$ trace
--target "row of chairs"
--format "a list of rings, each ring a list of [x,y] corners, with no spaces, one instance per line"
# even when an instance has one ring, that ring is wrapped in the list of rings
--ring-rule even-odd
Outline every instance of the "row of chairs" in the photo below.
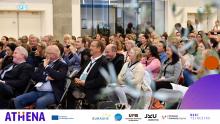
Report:
[[[57,104],[52,104],[47,107],[49,109],[63,109],[67,108],[67,101],[66,96],[69,88],[71,84],[71,78],[77,74],[79,72],[77,71],[73,71],[70,75],[66,77],[66,83],[64,87],[64,91],[61,97],[61,98]],[[24,91],[24,93],[26,93],[32,90],[33,88],[37,83],[36,81],[35,83],[35,81],[31,79],[26,87]],[[10,109],[14,109],[15,108],[14,106],[13,99],[14,99],[13,97],[10,101],[9,106]],[[32,109],[34,108],[34,104],[28,106],[26,106],[25,109]]]
[[[149,107],[147,108],[151,109],[156,99],[163,102],[164,104],[164,108],[170,109],[172,105],[176,104],[176,108],[179,108],[179,106],[184,95],[187,89],[186,87],[180,85],[174,84],[172,84],[172,85],[174,89],[160,89],[156,92],[153,92],[151,99],[149,99],[150,101]],[[57,104],[53,104],[48,106],[48,109],[63,109],[67,108],[67,100],[66,96],[68,91],[71,84],[71,78],[77,74],[77,72],[73,72],[67,77],[66,82],[64,89],[64,92],[60,100]],[[97,105],[97,108],[100,109],[124,109],[124,106],[119,104],[115,105],[116,104],[111,101],[107,99],[109,98],[105,98],[104,100],[100,100]],[[72,93],[72,94],[76,99],[75,109],[83,109],[83,106],[89,105],[88,104],[85,99],[85,93],[78,91],[75,92]],[[26,92],[30,91],[31,87],[37,83],[32,80],[30,80],[30,81],[24,92],[24,93],[28,93]],[[129,102],[133,100],[131,96],[130,98],[128,95],[128,100]],[[136,106],[132,106],[132,108],[137,109],[138,109]],[[163,97],[161,97],[161,94],[163,94]],[[173,95],[174,94],[176,95]]]

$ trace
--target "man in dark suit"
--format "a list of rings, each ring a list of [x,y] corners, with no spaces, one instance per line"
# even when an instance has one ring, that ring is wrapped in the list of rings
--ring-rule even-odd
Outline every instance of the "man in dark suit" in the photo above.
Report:
[[[2,71],[0,77],[0,108],[6,108],[9,100],[13,97],[23,93],[28,84],[29,81],[34,70],[34,69],[31,65],[26,62],[26,58],[28,57],[28,53],[26,49],[20,46],[16,48],[13,54],[13,64],[11,64],[5,67]]]
[[[47,107],[48,105],[53,104],[59,102],[64,91],[64,87],[66,80],[66,76],[68,68],[66,63],[62,60],[60,58],[60,52],[59,48],[55,45],[52,45],[47,47],[46,52],[46,58],[44,61],[33,74],[32,79],[37,82],[37,83],[34,90],[28,93],[19,96],[14,99],[14,103],[16,108],[21,109],[30,104],[35,103],[36,110],[37,109],[43,109]]]
[[[96,108],[97,100],[97,95],[100,94],[100,90],[106,86],[106,81],[102,76],[100,73],[99,69],[102,67],[107,68],[107,61],[105,57],[102,54],[105,48],[104,49],[104,45],[101,41],[93,40],[90,46],[90,52],[92,56],[91,59],[90,63],[83,69],[79,72],[77,77],[75,78],[73,83],[84,91],[86,95],[86,99],[89,104],[89,108],[93,108],[92,109]]]
[[[121,70],[121,69],[124,64],[124,55],[122,54],[117,53],[117,49],[116,45],[112,44],[110,44],[106,46],[105,51],[105,55],[108,61],[112,63],[116,72],[117,76]]]

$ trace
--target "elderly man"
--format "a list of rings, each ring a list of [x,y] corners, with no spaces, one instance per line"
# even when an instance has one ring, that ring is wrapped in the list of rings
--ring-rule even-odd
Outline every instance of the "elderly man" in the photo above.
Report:
[[[117,48],[114,44],[110,44],[106,46],[105,51],[105,55],[106,57],[109,61],[110,62],[113,64],[117,75],[118,75],[124,63],[124,55],[122,54],[117,53]]]
[[[66,80],[65,81],[68,68],[66,64],[60,58],[60,52],[59,48],[55,45],[52,45],[47,47],[46,52],[46,58],[43,63],[39,65],[38,69],[33,73],[32,79],[37,82],[38,82],[35,86],[34,90],[28,93],[19,96],[14,99],[15,108],[21,109],[30,104],[35,103],[36,109],[43,109],[47,107],[48,105],[56,103],[60,100],[62,95],[64,91],[64,87]]]
[[[21,46],[20,46],[16,48],[13,54],[13,64],[11,64],[5,67],[2,71],[0,77],[0,108],[6,108],[9,100],[10,99],[13,97],[23,93],[31,77],[31,75],[34,70],[34,69],[31,65],[26,62],[26,58],[28,57],[28,53],[26,49]]]

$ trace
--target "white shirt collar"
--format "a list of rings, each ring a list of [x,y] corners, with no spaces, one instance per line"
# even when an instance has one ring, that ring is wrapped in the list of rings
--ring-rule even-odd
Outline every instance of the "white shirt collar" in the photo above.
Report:
[[[93,63],[97,60],[103,56],[101,55],[95,58],[91,57],[91,62]]]

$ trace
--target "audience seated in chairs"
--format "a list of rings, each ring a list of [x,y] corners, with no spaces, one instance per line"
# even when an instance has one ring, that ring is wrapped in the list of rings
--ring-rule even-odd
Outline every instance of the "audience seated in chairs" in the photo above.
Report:
[[[173,83],[178,84],[179,78],[181,74],[182,70],[182,67],[180,61],[179,56],[176,52],[177,50],[175,46],[168,46],[166,50],[168,51],[166,51],[168,58],[163,64],[157,80],[156,81],[156,90],[157,90],[161,88],[172,89],[172,87],[171,83]]]
[[[135,95],[136,94],[135,92],[139,92],[148,90],[147,86],[146,88],[143,82],[144,77],[144,73],[145,71],[143,66],[140,62],[142,56],[142,52],[140,48],[134,47],[133,49],[132,47],[128,54],[129,58],[130,58],[130,62],[126,62],[123,66],[118,76],[118,85],[114,90],[114,92],[116,96],[110,97],[111,100],[117,102],[117,100],[118,98],[120,103],[125,105],[127,109],[128,108],[132,108],[136,106],[141,96]],[[127,96],[131,96],[133,100],[132,101],[131,106],[129,105]],[[133,93],[132,90],[133,86],[135,89]],[[130,86],[129,84],[130,81]]]
[[[159,56],[157,49],[157,47],[152,45],[149,45],[145,51],[146,55],[146,57],[142,57],[141,63],[143,64],[146,71],[149,71],[152,75],[154,81],[157,78],[160,71],[161,64]]]
[[[20,46],[16,48],[13,54],[13,64],[11,64],[5,67],[2,71],[0,77],[1,77],[0,84],[0,108],[7,108],[9,100],[14,97],[18,95],[23,93],[28,84],[28,80],[29,81],[34,70],[34,69],[31,65],[26,62],[26,58],[28,57],[28,53],[26,49]]]
[[[155,87],[151,88],[155,91],[155,89],[157,93],[158,92],[163,91],[160,93],[165,95],[168,93],[174,94],[181,93],[175,89],[177,88],[173,87],[175,86],[179,83],[182,71],[182,67],[180,62],[179,60],[179,56],[176,52],[177,50],[175,46],[171,46],[169,45],[166,49],[167,56],[168,58],[163,64],[157,80],[154,82],[156,83]],[[150,107],[150,109],[160,109],[165,107],[164,102],[166,102],[166,100],[162,100],[161,102],[161,99],[153,98],[152,100],[152,104]],[[167,99],[168,98],[172,98],[172,95],[168,95]],[[175,105],[174,109],[176,107]],[[174,85],[175,83],[176,85]],[[161,104],[162,103],[164,104]]]
[[[88,109],[93,109],[98,107],[96,106],[98,101],[97,95],[99,95],[102,88],[106,87],[106,81],[102,76],[100,73],[99,68],[103,67],[106,68],[107,68],[107,60],[102,54],[104,50],[104,46],[102,42],[95,40],[93,40],[90,47],[90,52],[92,56],[91,59],[90,63],[83,69],[80,71],[74,80],[73,84],[75,87],[74,91],[73,92],[79,89],[85,93],[85,100],[87,101],[88,105]]]
[[[46,58],[43,63],[39,65],[38,69],[33,73],[32,79],[37,82],[38,82],[35,86],[34,90],[28,93],[26,93],[15,98],[14,101],[15,106],[17,109],[21,109],[28,105],[35,103],[35,108],[38,109],[43,109],[47,108],[47,106],[51,104],[58,103],[60,100],[64,91],[64,88],[66,80],[66,76],[68,68],[66,64],[60,59],[60,52],[59,48],[55,45],[51,45],[46,48]]]
[[[68,73],[69,75],[72,71],[76,70],[80,70],[80,64],[81,58],[79,54],[77,54],[77,49],[71,44],[66,44],[68,45],[64,46],[64,53],[62,57],[67,64],[68,66]]]

